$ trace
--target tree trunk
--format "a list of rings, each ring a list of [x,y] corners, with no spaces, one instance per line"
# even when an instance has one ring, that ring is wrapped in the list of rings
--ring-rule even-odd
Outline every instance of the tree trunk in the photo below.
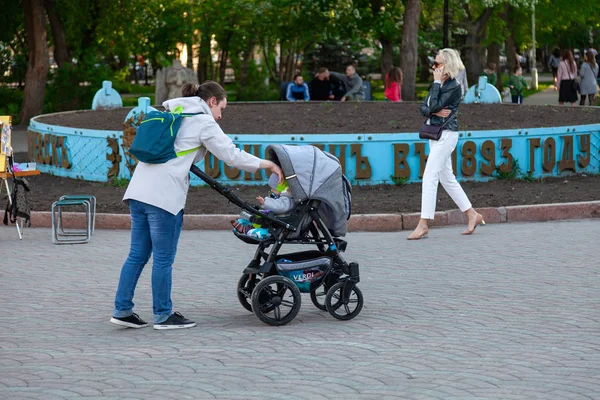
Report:
[[[187,40],[186,39],[187,57],[185,67],[193,70],[193,43],[191,39]]]
[[[487,63],[495,63],[496,67],[495,71],[498,77],[496,84],[496,86],[501,93],[502,89],[502,80],[500,76],[500,44],[493,43],[488,46],[487,51]]]
[[[219,82],[223,87],[224,83],[227,65],[230,46],[231,40],[233,35],[233,31],[229,31],[227,35],[221,44],[221,57],[219,61]]]
[[[96,30],[97,30],[100,11],[100,5],[98,4],[98,0],[91,1],[90,14],[90,18],[86,20],[85,29],[82,36],[82,40],[80,48],[83,51],[94,51],[97,47],[95,44],[96,34]]]
[[[505,6],[505,10],[504,14],[507,25],[507,29],[509,33],[509,35],[506,40],[505,45],[506,48],[507,68],[508,69],[507,74],[510,75],[514,69],[516,65],[515,52],[516,54],[516,44],[513,33],[515,26],[510,17],[511,13],[511,6],[507,3]]]
[[[254,58],[254,50],[256,43],[256,39],[253,37],[251,37],[248,44],[247,48],[243,51],[242,56],[242,62],[240,68],[240,72],[239,77],[236,77],[237,85],[237,101],[243,101],[245,96],[244,90],[247,84],[248,78],[248,71],[250,63]],[[269,63],[265,58],[265,64]]]
[[[45,0],[44,2],[46,13],[48,17],[54,42],[54,58],[59,68],[61,68],[66,65],[71,65],[71,60],[66,41],[65,34],[62,22],[56,11],[56,7],[52,0]]]
[[[466,60],[467,76],[468,82],[473,83],[477,81],[483,70],[482,63],[484,59],[483,54],[483,49],[481,43],[485,35],[485,29],[488,22],[493,13],[493,8],[488,7],[475,21],[471,21],[467,26],[468,33],[466,39],[466,44],[464,58]]]
[[[29,63],[25,81],[24,97],[20,117],[20,124],[24,126],[28,125],[31,118],[42,113],[45,93],[45,88],[49,67],[49,58],[47,42],[46,23],[46,19],[43,0],[23,0],[25,23],[29,53]]]
[[[210,35],[206,32],[204,32],[201,37],[199,51],[199,57],[197,74],[199,83],[205,82],[208,78],[209,67],[210,53]]]
[[[269,79],[275,82],[279,82],[278,77],[277,66],[275,61],[275,57],[273,57],[273,65],[271,65],[271,54],[270,56],[271,49],[275,46],[272,46],[268,43],[266,43],[261,47],[264,61],[264,65],[265,65],[269,74]]]
[[[402,99],[410,101],[416,100],[416,80],[418,53],[418,34],[420,13],[421,5],[420,0],[407,0],[403,19],[404,23],[402,34],[401,56],[400,66],[403,71],[404,79],[402,87]]]
[[[428,82],[430,78],[431,70],[429,63],[429,58],[428,60],[427,54],[424,53],[419,55],[420,63],[422,67],[419,72],[419,81],[422,82]]]
[[[391,41],[387,38],[382,35],[378,38],[382,46],[381,65],[381,71],[384,79],[390,70],[393,66],[393,47]],[[371,0],[371,11],[373,15],[374,19],[379,18],[384,5],[382,0]]]
[[[380,41],[382,45],[381,68],[382,75],[384,79],[393,66],[393,47],[391,41],[381,36]]]
[[[226,71],[228,56],[228,50],[225,49],[221,51],[221,55],[219,63],[219,84],[224,87]]]

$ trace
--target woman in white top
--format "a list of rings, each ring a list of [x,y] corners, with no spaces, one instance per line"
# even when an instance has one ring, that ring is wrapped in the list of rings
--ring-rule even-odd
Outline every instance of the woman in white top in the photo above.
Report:
[[[580,92],[581,96],[580,105],[583,106],[587,96],[590,106],[593,106],[598,89],[597,77],[599,68],[595,60],[594,52],[588,51],[585,56],[585,60],[581,67],[580,72],[581,79],[580,88]]]
[[[559,64],[557,75],[557,88],[559,92],[559,104],[562,105],[566,102],[574,105],[578,99],[578,95],[574,85],[575,85],[575,79],[577,76],[577,67],[571,51],[567,49],[563,52],[562,56],[563,60]]]
[[[155,329],[191,328],[196,324],[177,312],[173,313],[171,298],[171,286],[172,268],[182,227],[184,208],[189,187],[189,177],[191,165],[203,159],[207,151],[230,166],[251,172],[264,168],[276,174],[283,183],[283,173],[277,165],[270,161],[258,158],[236,147],[232,141],[221,129],[217,122],[227,105],[226,91],[216,82],[208,81],[200,85],[186,84],[182,90],[183,97],[164,101],[163,106],[169,111],[182,106],[184,113],[203,113],[196,116],[183,118],[174,144],[176,152],[185,153],[162,164],[138,163],[123,199],[129,205],[131,217],[131,245],[129,255],[122,268],[111,323],[138,329],[149,325],[133,312],[133,297],[138,278],[153,253],[152,287],[154,324]],[[184,150],[199,149],[189,153]]]

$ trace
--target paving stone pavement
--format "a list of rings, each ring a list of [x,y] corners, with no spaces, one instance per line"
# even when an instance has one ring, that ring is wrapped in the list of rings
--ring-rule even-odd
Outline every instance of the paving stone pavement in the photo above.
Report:
[[[307,295],[303,295],[301,311],[291,324],[278,328],[265,325],[239,305],[235,292],[236,282],[255,249],[223,231],[183,231],[174,270],[173,298],[176,309],[198,322],[197,328],[175,331],[121,329],[109,322],[119,271],[128,250],[129,231],[98,230],[86,245],[53,246],[48,229],[26,229],[24,240],[18,242],[14,228],[0,227],[0,301],[4,309],[0,326],[0,399],[68,399],[81,398],[144,399],[591,399],[600,399],[600,267],[598,244],[600,225],[598,220],[518,224],[497,224],[480,228],[470,237],[460,236],[461,227],[434,228],[426,241],[406,242],[407,232],[349,234],[346,260],[361,263],[361,288],[366,302],[361,314],[351,321],[339,321],[314,307]],[[144,272],[137,287],[137,313],[151,320],[150,268]]]

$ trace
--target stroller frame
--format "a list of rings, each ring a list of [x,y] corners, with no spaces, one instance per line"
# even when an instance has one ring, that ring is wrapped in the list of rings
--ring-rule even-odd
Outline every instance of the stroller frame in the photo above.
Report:
[[[359,264],[353,262],[347,263],[340,254],[346,250],[347,242],[341,239],[333,237],[318,212],[320,201],[309,199],[298,204],[290,215],[276,217],[269,214],[265,214],[258,208],[241,199],[229,188],[221,184],[193,164],[190,171],[233,203],[259,219],[262,224],[270,228],[272,237],[261,240],[250,237],[233,230],[234,235],[246,243],[258,245],[253,258],[246,267],[238,283],[238,299],[244,308],[256,314],[259,319],[270,325],[283,325],[289,323],[298,313],[300,306],[300,293],[294,282],[288,278],[279,274],[276,262],[283,244],[315,245],[319,251],[296,253],[329,257],[333,260],[331,267],[319,285],[310,291],[311,300],[316,307],[329,313],[334,317],[341,320],[353,319],[361,310],[363,303],[362,294],[356,285],[360,281]],[[276,311],[272,317],[270,313],[278,310],[280,305],[286,305],[292,308],[288,314],[282,317]],[[282,294],[290,291],[295,303],[291,306],[287,303]],[[305,231],[301,232],[300,223],[304,223]],[[356,309],[351,309],[351,303],[356,303]],[[319,301],[321,296],[325,296],[325,302]],[[311,217],[309,222],[305,216]]]

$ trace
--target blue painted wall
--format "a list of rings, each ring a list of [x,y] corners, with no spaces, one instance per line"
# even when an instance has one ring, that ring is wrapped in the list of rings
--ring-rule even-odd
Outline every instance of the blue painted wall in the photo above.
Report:
[[[577,172],[600,173],[600,124],[547,128],[483,131],[461,131],[458,145],[453,160],[458,179],[483,181],[493,179],[497,167],[508,173],[518,163],[522,176],[529,172],[531,177],[556,176]],[[266,145],[274,143],[319,145],[339,158],[349,179],[355,184],[390,184],[399,179],[408,182],[419,182],[428,152],[428,142],[419,139],[417,133],[363,134],[348,134],[311,135],[229,135],[239,147],[263,158]],[[54,126],[38,123],[34,117],[29,126],[30,154],[35,157],[41,172],[74,178],[98,181],[107,181],[110,168],[117,178],[129,179],[130,173],[127,164],[126,148],[123,144],[123,132],[78,129]],[[225,183],[240,184],[266,184],[264,173],[250,174],[232,169],[219,162],[217,170],[212,156],[198,164],[202,168]],[[197,178],[192,176],[192,186],[203,183]]]

